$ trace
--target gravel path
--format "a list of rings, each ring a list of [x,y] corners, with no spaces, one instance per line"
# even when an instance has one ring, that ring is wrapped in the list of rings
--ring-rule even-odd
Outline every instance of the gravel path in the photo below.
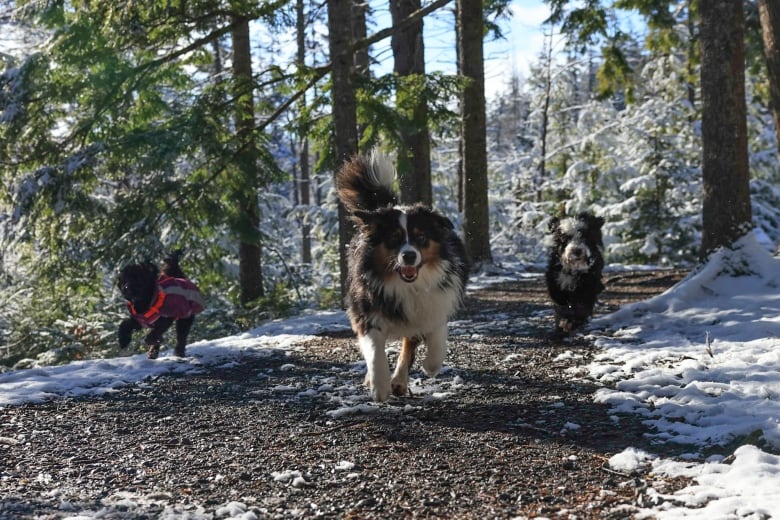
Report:
[[[382,518],[628,518],[650,498],[649,487],[666,493],[684,484],[647,475],[625,475],[607,469],[606,460],[629,446],[646,447],[645,428],[636,417],[611,418],[606,407],[592,402],[596,387],[577,373],[592,355],[592,348],[582,336],[560,340],[550,337],[552,315],[540,277],[496,286],[470,294],[466,308],[451,327],[449,367],[436,381],[425,380],[415,365],[413,395],[376,407],[366,401],[360,357],[351,334],[325,335],[298,349],[267,351],[195,376],[168,376],[134,385],[102,398],[66,399],[0,409],[0,518],[343,518],[347,519]],[[683,272],[608,273],[599,314],[657,293],[679,280]]]

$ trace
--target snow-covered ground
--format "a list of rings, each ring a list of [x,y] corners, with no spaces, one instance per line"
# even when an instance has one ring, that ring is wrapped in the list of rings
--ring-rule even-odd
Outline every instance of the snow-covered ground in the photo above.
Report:
[[[619,424],[619,413],[641,414],[654,429],[653,438],[656,443],[676,443],[688,453],[675,461],[631,447],[609,460],[614,470],[628,473],[650,467],[655,474],[691,477],[694,484],[669,496],[657,494],[657,505],[643,510],[642,516],[664,518],[768,518],[780,510],[780,457],[770,453],[780,451],[780,263],[751,236],[742,240],[735,252],[716,254],[706,266],[663,294],[594,320],[591,330],[593,340],[602,350],[590,365],[576,369],[572,375],[600,381],[605,387],[594,395],[597,401],[612,405]],[[151,362],[144,355],[76,362],[63,366],[27,369],[0,374],[0,407],[71,396],[99,395],[164,374],[199,372],[206,366],[228,366],[246,355],[265,355],[297,349],[319,332],[349,328],[342,312],[328,312],[272,322],[247,334],[191,344],[185,360],[166,356]],[[362,387],[336,388],[326,382],[316,388],[285,388],[278,391],[299,392],[329,392],[335,396],[332,417],[354,413],[400,413],[399,407],[370,404]],[[450,368],[438,380],[415,380],[415,394],[425,399],[445,399],[468,383],[459,378],[457,369]],[[239,503],[227,503],[221,517],[245,518],[246,509]],[[73,517],[92,518],[87,512]],[[456,322],[454,329],[465,326]]]
[[[612,468],[628,472],[649,465],[656,474],[691,477],[695,483],[671,496],[658,496],[659,506],[643,511],[648,517],[717,519],[738,518],[769,518],[780,513],[780,457],[767,452],[780,453],[780,262],[751,236],[742,239],[735,251],[713,255],[707,265],[661,295],[594,320],[593,329],[612,331],[609,335],[594,334],[595,343],[603,350],[587,368],[588,376],[610,386],[595,393],[597,401],[610,404],[615,411],[645,415],[647,424],[657,429],[654,438],[658,443],[677,443],[689,452],[678,461],[668,460],[631,448],[611,458]]]

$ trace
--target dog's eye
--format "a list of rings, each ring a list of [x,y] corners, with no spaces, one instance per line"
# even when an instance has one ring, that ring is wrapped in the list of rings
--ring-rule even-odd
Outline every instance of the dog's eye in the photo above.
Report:
[[[417,230],[414,234],[414,238],[415,242],[419,244],[424,245],[427,243],[428,238],[425,232]]]
[[[399,229],[394,229],[390,234],[386,242],[389,247],[398,247],[403,241],[403,232]]]

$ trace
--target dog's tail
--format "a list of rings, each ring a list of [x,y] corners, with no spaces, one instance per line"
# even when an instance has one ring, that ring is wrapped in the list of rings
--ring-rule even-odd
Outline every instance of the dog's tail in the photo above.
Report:
[[[369,155],[357,155],[343,165],[336,176],[336,187],[339,198],[348,212],[353,214],[357,211],[374,211],[380,208],[397,205],[397,199],[393,189],[395,171],[388,157],[377,150],[373,150]]]
[[[186,278],[184,273],[179,264],[179,260],[183,255],[183,249],[178,249],[171,252],[164,257],[161,270],[163,274],[176,278]]]

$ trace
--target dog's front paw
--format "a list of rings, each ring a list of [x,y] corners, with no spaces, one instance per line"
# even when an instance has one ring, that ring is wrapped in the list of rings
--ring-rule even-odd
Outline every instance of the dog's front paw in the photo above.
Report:
[[[375,402],[384,402],[388,400],[391,392],[391,388],[389,383],[385,382],[385,384],[374,385],[371,377],[370,373],[367,373],[364,380],[364,384],[368,389],[372,397]]]
[[[390,396],[391,392],[391,388],[389,384],[384,385],[376,385],[371,387],[371,395],[373,400],[380,403],[388,400]]]
[[[574,328],[574,322],[568,319],[561,319],[558,324],[559,329],[564,333],[566,334],[570,334]]]
[[[391,382],[391,390],[393,395],[398,397],[402,397],[408,394],[408,380],[403,380],[394,378]]]
[[[159,355],[160,349],[160,345],[156,345],[152,344],[154,345],[150,345],[148,349],[147,354],[148,359],[157,359]]]
[[[428,377],[433,378],[437,376],[440,371],[443,364],[443,359],[435,358],[429,356],[423,360],[421,364],[424,372]]]

